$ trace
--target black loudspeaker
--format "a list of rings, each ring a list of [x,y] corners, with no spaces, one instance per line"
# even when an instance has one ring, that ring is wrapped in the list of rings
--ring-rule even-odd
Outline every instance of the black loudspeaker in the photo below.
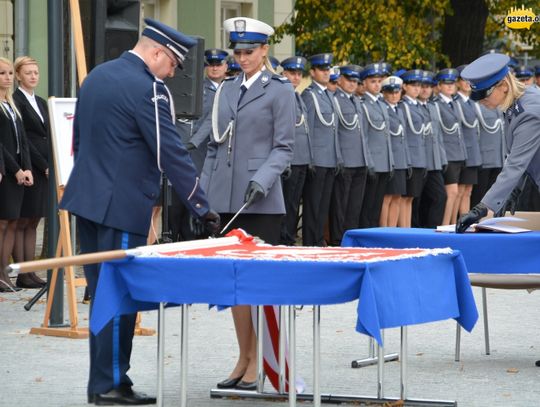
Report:
[[[131,49],[138,42],[139,32],[140,10],[140,0],[81,0],[81,14],[89,9],[91,14],[91,20],[89,21],[83,18],[83,31],[85,31],[85,48],[89,51],[87,60],[90,69],[101,63],[118,57],[125,51]]]
[[[193,38],[197,41],[196,45],[190,49],[184,60],[183,69],[177,69],[173,78],[167,78],[165,82],[172,94],[177,118],[192,119],[198,118],[202,115],[204,68],[204,39],[200,37],[194,36]]]

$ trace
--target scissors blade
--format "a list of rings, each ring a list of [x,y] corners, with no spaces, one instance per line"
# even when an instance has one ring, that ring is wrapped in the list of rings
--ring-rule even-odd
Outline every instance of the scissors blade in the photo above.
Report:
[[[235,214],[231,219],[225,226],[221,231],[220,234],[221,236],[224,232],[224,231],[228,229],[233,222],[243,210],[247,207],[248,203],[247,201]]]

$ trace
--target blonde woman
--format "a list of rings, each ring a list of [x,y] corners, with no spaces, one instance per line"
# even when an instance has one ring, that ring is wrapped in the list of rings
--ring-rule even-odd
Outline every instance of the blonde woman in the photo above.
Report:
[[[20,217],[25,186],[31,186],[33,183],[28,146],[20,113],[15,104],[12,97],[14,74],[14,68],[11,61],[0,57],[0,143],[2,147],[5,164],[5,175],[0,183],[0,292],[8,292],[16,289],[4,271],[8,263],[13,249],[17,222]]]
[[[279,244],[282,217],[286,213],[281,183],[281,174],[289,165],[293,155],[292,148],[295,130],[295,102],[294,89],[288,80],[274,73],[268,61],[268,36],[273,33],[272,27],[260,21],[243,17],[225,20],[224,27],[230,35],[230,47],[242,70],[241,75],[223,80],[215,96],[212,117],[213,130],[201,178],[201,186],[206,192],[211,206],[221,214],[223,224],[227,224],[236,212],[242,211],[232,224],[231,228],[242,228],[252,235],[260,237],[269,244]],[[251,306],[239,305],[232,308],[232,312],[239,346],[239,355],[236,365],[225,380],[217,384],[221,388],[236,388],[244,390],[255,390],[257,374],[256,351],[256,338],[251,319]]]
[[[472,91],[471,98],[479,100],[487,107],[492,109],[497,107],[506,112],[506,118],[508,125],[506,140],[509,151],[501,172],[494,183],[479,203],[466,214],[460,218],[456,227],[456,232],[463,233],[469,226],[488,214],[504,212],[506,208],[514,208],[516,194],[512,193],[525,171],[533,178],[537,185],[540,185],[540,90],[531,87],[525,88],[509,71],[508,65],[509,57],[501,54],[488,54],[477,59],[463,70],[462,76],[471,83]]]
[[[33,172],[34,184],[24,189],[24,197],[21,210],[20,218],[17,223],[14,249],[13,254],[14,261],[19,262],[34,260],[36,244],[36,233],[39,222],[42,217],[46,216],[48,200],[48,153],[50,140],[48,111],[46,101],[35,94],[35,90],[39,83],[39,68],[36,60],[28,56],[17,57],[14,64],[15,76],[19,86],[13,94],[13,98],[20,113],[28,141]],[[16,285],[21,288],[39,288],[47,284],[33,272],[18,275]]]

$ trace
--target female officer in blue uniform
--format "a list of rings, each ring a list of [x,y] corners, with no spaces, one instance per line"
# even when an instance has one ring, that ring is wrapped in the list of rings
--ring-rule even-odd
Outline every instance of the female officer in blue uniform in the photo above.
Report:
[[[252,235],[260,237],[269,244],[279,244],[281,219],[285,212],[285,207],[281,183],[281,175],[292,160],[295,128],[295,102],[294,89],[288,80],[274,73],[268,59],[268,36],[273,33],[272,27],[260,21],[243,17],[225,20],[224,28],[230,35],[231,48],[243,71],[239,76],[225,80],[216,93],[212,115],[213,131],[203,169],[201,185],[208,195],[209,201],[222,216],[224,224],[231,219],[235,213],[241,212],[232,225],[233,228],[242,228]],[[251,319],[251,306],[240,305],[232,308],[240,353],[238,361],[228,378],[217,384],[221,388],[237,388],[245,390],[255,390],[257,369],[256,356],[256,338]]]
[[[468,213],[460,218],[456,226],[456,232],[461,233],[465,231],[467,227],[489,214],[503,211],[507,205],[512,206],[508,200],[524,173],[528,173],[536,183],[540,186],[540,91],[533,87],[524,87],[509,71],[508,63],[510,57],[500,54],[488,54],[477,59],[465,68],[462,73],[462,77],[471,83],[472,91],[471,98],[482,101],[484,105],[492,109],[497,107],[506,112],[506,118],[508,125],[506,135],[506,142],[509,152],[502,170],[497,179],[478,204]]]
[[[145,19],[147,25],[134,49],[124,53],[118,58],[98,66],[87,76],[81,88],[76,108],[74,124],[74,144],[75,162],[60,207],[76,215],[82,253],[128,248],[145,245],[153,206],[159,193],[161,171],[165,171],[175,190],[195,217],[203,219],[211,233],[219,229],[219,216],[209,209],[204,192],[200,187],[196,170],[175,129],[170,93],[163,82],[164,77],[173,76],[177,65],[181,66],[188,49],[195,45],[194,40],[157,21]],[[90,371],[88,387],[88,402],[103,405],[129,404],[135,405],[156,403],[156,399],[132,390],[132,383],[127,374],[129,368],[136,313],[113,318],[97,335],[90,333]],[[99,264],[84,266],[90,296],[94,299],[99,275]]]

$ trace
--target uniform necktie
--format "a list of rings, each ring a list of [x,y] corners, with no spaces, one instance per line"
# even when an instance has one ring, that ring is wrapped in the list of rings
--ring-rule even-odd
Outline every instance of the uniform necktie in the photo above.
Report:
[[[240,89],[240,93],[238,101],[238,105],[239,105],[241,101],[247,90],[247,87],[245,85],[241,85]]]
[[[453,106],[452,102],[448,102],[448,104],[452,110],[454,110],[454,106]]]

